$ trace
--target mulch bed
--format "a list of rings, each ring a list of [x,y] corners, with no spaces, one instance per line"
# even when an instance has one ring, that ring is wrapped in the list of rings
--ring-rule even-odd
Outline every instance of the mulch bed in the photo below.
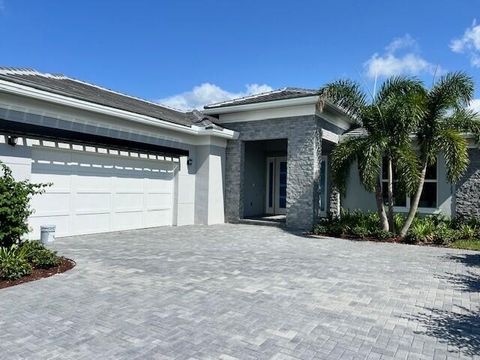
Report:
[[[63,257],[60,258],[61,262],[58,266],[47,269],[40,269],[42,268],[33,269],[32,274],[23,277],[19,279],[13,280],[0,280],[0,289],[20,284],[48,277],[65,272],[73,268],[77,264],[73,260]]]

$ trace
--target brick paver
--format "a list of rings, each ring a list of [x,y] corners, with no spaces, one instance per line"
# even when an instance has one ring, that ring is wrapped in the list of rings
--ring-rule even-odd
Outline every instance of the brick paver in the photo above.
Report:
[[[220,225],[162,228],[58,239],[54,248],[77,261],[76,268],[64,274],[10,288],[0,290],[0,358],[57,359],[374,359],[480,359],[480,253],[437,248],[300,237],[277,228],[243,225]]]

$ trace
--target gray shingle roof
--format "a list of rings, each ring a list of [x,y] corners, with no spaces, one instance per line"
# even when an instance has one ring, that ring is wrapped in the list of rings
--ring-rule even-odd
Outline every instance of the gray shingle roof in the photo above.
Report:
[[[208,105],[203,108],[210,109],[221,108],[230,106],[250,104],[257,103],[289,99],[302,97],[311,96],[319,94],[318,90],[307,89],[287,87],[285,88],[279,89],[268,92],[258,94],[222,102]]]
[[[144,100],[120,93],[59,74],[54,74],[42,73],[32,69],[25,69],[0,67],[0,79],[69,97],[134,113],[147,116],[177,124],[188,126],[192,125],[194,120],[191,115]]]

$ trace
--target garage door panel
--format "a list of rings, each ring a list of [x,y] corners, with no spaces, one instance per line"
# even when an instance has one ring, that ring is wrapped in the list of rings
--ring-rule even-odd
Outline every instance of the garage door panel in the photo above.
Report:
[[[143,192],[131,192],[129,193],[116,193],[114,196],[114,206],[117,211],[143,211],[144,196]]]
[[[172,213],[171,209],[164,209],[162,210],[151,210],[147,212],[145,217],[146,221],[145,227],[172,225]]]
[[[172,180],[169,176],[168,178],[146,179],[145,180],[145,191],[150,193],[151,192],[172,192],[173,188],[173,182]]]
[[[72,190],[82,193],[83,192],[99,193],[106,192],[110,193],[112,190],[112,182],[111,177],[98,176],[88,175],[78,175],[71,178],[72,184]]]
[[[73,216],[72,221],[72,235],[93,233],[97,233],[110,231],[110,212],[99,212],[97,213],[79,213]]]
[[[31,203],[32,208],[35,210],[33,216],[56,215],[64,215],[69,213],[70,207],[70,192],[47,192],[49,193],[40,194],[33,197]]]
[[[47,193],[33,197],[32,204],[36,211],[29,221],[35,231],[31,236],[38,238],[40,225],[55,224],[57,227],[57,235],[61,236],[131,229],[156,226],[172,225],[174,182],[173,166],[165,162],[94,153],[78,153],[68,150],[33,148],[33,153],[32,182],[54,182],[53,186],[47,189]]]
[[[70,177],[68,172],[62,172],[60,173],[34,173],[36,183],[52,184],[44,189],[46,193],[63,192],[70,192]]]
[[[124,230],[140,228],[144,227],[143,222],[143,212],[134,212],[128,211],[126,212],[116,212],[113,216],[113,230]]]
[[[75,213],[97,213],[101,212],[108,213],[110,212],[110,193],[99,193],[77,193],[74,200],[73,205]]]
[[[171,207],[172,198],[172,194],[158,193],[160,194],[149,194],[146,198],[146,206],[147,210],[168,209],[172,208]]]

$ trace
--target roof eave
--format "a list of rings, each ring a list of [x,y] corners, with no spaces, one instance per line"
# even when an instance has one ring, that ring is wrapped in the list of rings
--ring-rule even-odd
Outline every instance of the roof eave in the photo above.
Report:
[[[3,92],[49,102],[70,107],[89,111],[97,113],[121,118],[135,122],[184,133],[192,135],[208,135],[221,137],[229,139],[235,138],[235,134],[230,130],[207,129],[197,126],[187,126],[132,112],[90,102],[42,90],[1,79],[0,80],[0,92]]]
[[[222,114],[256,110],[285,107],[300,105],[315,104],[319,99],[319,95],[314,95],[312,96],[305,96],[294,98],[278,100],[273,100],[255,103],[236,105],[232,105],[213,108],[206,107],[203,111],[204,114],[211,115],[218,115]]]

